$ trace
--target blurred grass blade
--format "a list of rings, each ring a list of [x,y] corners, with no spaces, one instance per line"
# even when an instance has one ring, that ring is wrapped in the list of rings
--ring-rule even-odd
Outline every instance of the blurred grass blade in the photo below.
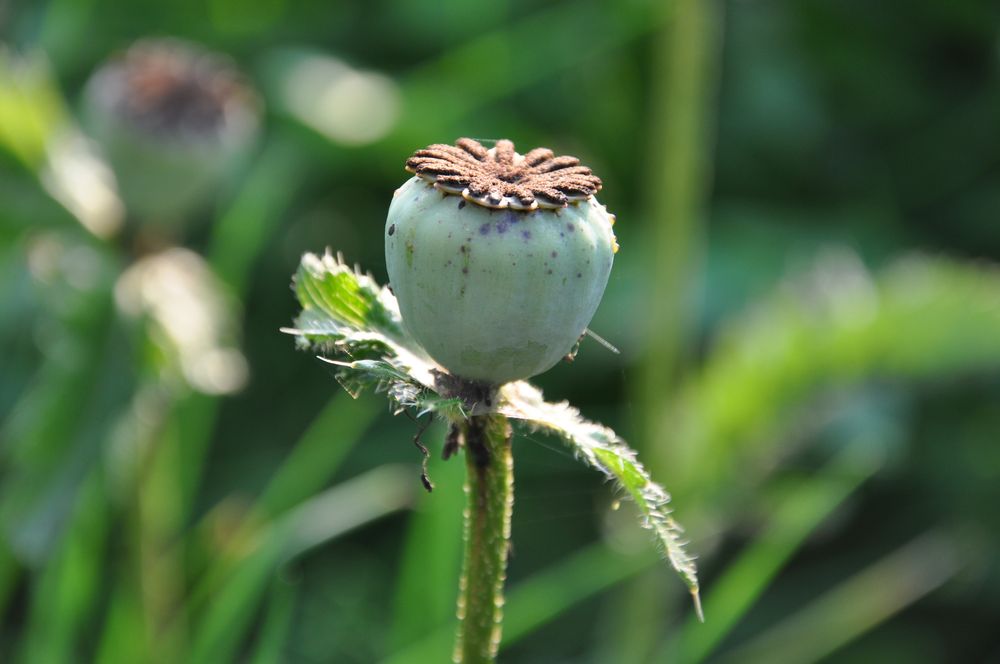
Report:
[[[362,396],[355,400],[337,395],[323,409],[294,446],[291,452],[275,473],[250,512],[255,517],[270,519],[277,518],[309,497],[319,492],[336,472],[349,451],[353,448],[376,415],[376,400]],[[226,556],[221,556],[211,562],[187,600],[187,605],[194,611],[200,610],[213,594],[225,585],[238,561]],[[242,525],[232,539],[238,543],[254,537],[254,524],[251,518]]]
[[[39,170],[44,162],[47,144],[54,131],[68,122],[68,114],[52,73],[45,59],[39,54],[16,56],[0,45],[0,148],[15,156],[25,166],[33,171]]]
[[[874,442],[865,437],[848,445],[819,472],[798,478],[793,484],[782,488],[780,500],[769,514],[769,521],[760,534],[714,582],[704,603],[713,620],[703,625],[689,620],[676,638],[668,637],[662,661],[699,662],[705,660],[746,614],[778,573],[814,530],[850,496],[862,483],[876,472],[881,464],[863,447]]]
[[[267,611],[254,652],[250,660],[250,664],[281,664],[287,661],[284,651],[293,623],[297,593],[296,587],[280,579],[276,579],[269,594]]]
[[[119,351],[123,346],[124,331],[116,325],[104,323],[95,330],[96,338],[88,338],[86,352],[95,353],[80,365],[51,382],[40,383],[26,398],[23,411],[9,421],[2,437],[18,444],[7,464],[0,500],[0,516],[10,546],[21,559],[36,563],[45,559],[65,526],[76,504],[80,488],[91,470],[101,459],[101,451],[120,415],[126,408],[132,384],[128,355]],[[28,404],[27,399],[36,397],[40,400]],[[107,310],[100,309],[98,316],[107,315]],[[76,407],[65,408],[66,403]]]
[[[965,563],[961,552],[951,533],[931,530],[798,610],[776,626],[764,632],[720,660],[732,664],[763,664],[775,661],[775,653],[780,653],[783,664],[805,664],[822,660],[942,585],[962,569]]]
[[[766,454],[754,441],[773,448],[795,412],[822,391],[854,386],[873,378],[919,379],[944,378],[996,370],[1000,365],[1000,270],[985,265],[916,255],[897,261],[874,278],[853,253],[843,251],[826,255],[811,274],[793,281],[724,329],[703,370],[686,383],[674,408],[662,415],[685,444],[662,446],[675,471],[677,495],[697,493],[704,502],[715,503],[756,478],[745,473],[747,456]]]
[[[596,544],[573,554],[569,558],[538,573],[512,588],[506,595],[504,633],[501,649],[508,647],[528,636],[577,604],[659,562],[659,558],[652,553],[635,556],[627,556],[614,552],[602,544]],[[439,628],[419,641],[383,660],[382,664],[409,664],[415,662],[449,661],[454,635],[454,626],[450,623]]]
[[[110,597],[100,633],[97,651],[94,661],[98,664],[132,664],[149,660],[151,645],[143,610],[139,587],[134,581],[134,571],[130,566],[131,561],[127,561],[116,570],[113,578],[104,580],[110,587]]]
[[[253,166],[229,207],[215,224],[208,254],[209,261],[222,281],[230,287],[233,293],[244,293],[255,260],[271,238],[304,177],[301,157],[289,142],[279,136],[270,140],[256,157]]]
[[[451,624],[455,617],[455,604],[461,567],[463,512],[465,501],[463,489],[465,466],[456,459],[446,461],[435,455],[430,461],[428,475],[434,480],[435,488],[433,494],[421,494],[409,519],[405,544],[396,582],[390,634],[387,645],[387,652],[394,652],[416,642],[442,625]],[[425,440],[439,439],[445,434],[441,426],[432,426],[424,435]],[[446,641],[446,653],[450,652],[452,632]]]
[[[646,145],[649,166],[645,172],[647,239],[651,249],[646,255],[646,292],[643,302],[644,350],[636,391],[642,417],[639,449],[654,451],[666,434],[657,417],[676,384],[685,358],[695,354],[684,352],[692,337],[698,298],[693,297],[703,253],[705,219],[709,203],[714,145],[713,139],[723,26],[722,3],[715,0],[678,0],[664,5],[652,59],[654,87]],[[656,472],[660,470],[654,460],[649,460]]]
[[[57,79],[45,56],[40,52],[20,56],[11,54],[0,43],[0,153],[9,152],[34,174],[49,195],[75,217],[83,227],[98,237],[107,238],[119,230],[124,217],[124,208],[118,196],[114,175],[93,148],[90,142],[75,125],[59,90]]]
[[[508,98],[518,91],[556,77],[565,71],[587,66],[651,30],[655,24],[651,17],[663,4],[644,1],[618,4],[614,12],[600,12],[596,5],[581,2],[571,8],[558,4],[542,8],[473,37],[414,70],[402,84],[407,116],[420,118],[420,122],[400,122],[385,149],[396,157],[402,145],[404,152],[425,143],[428,136],[446,137],[455,135],[454,127],[482,122],[474,117],[475,112],[498,100]],[[586,59],[581,60],[579,35],[587,35]],[[440,103],[441,98],[448,98],[449,104]]]
[[[101,583],[102,574],[104,541],[110,526],[101,479],[97,473],[92,473],[79,492],[70,524],[56,551],[32,586],[30,615],[22,646],[21,660],[27,664],[72,661],[80,649],[81,641],[87,636],[88,630],[96,625],[96,616],[93,611],[104,589]]]
[[[591,466],[601,471],[635,502],[642,517],[642,526],[653,531],[671,564],[691,593],[697,615],[702,620],[697,573],[693,558],[686,553],[682,536],[683,530],[671,516],[669,495],[660,485],[656,484],[636,457],[635,452],[611,429],[582,418],[579,411],[566,402],[555,404],[545,402],[540,391],[526,382],[506,384],[501,392],[504,403],[500,410],[510,417],[523,420],[533,429],[546,431],[562,438],[576,454]]]
[[[0,611],[5,611],[14,591],[16,587],[20,571],[20,566],[7,545],[5,538],[0,538]]]
[[[652,552],[635,555],[624,555],[609,549],[604,544],[595,544],[574,554],[566,560],[529,578],[513,588],[508,597],[509,608],[505,626],[504,644],[512,645],[562,614],[575,605],[643,571],[651,568],[659,562],[659,557]]]
[[[295,506],[324,487],[330,480],[347,454],[359,440],[381,410],[379,400],[365,394],[353,399],[346,395],[338,394],[333,397],[315,418],[293,448],[291,452],[275,473],[256,503],[256,512],[267,517],[274,517]]]
[[[259,604],[277,569],[292,558],[362,525],[411,504],[413,488],[410,469],[397,466],[384,466],[328,490],[304,503],[273,523],[264,526],[257,532],[255,550],[238,564],[232,575],[214,597],[206,613],[196,625],[189,661],[195,664],[233,661],[238,648],[258,610]]]

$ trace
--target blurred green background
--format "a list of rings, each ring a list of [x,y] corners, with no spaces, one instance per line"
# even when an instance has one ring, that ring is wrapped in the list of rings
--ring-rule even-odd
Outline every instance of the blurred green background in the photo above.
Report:
[[[401,165],[415,148],[464,136],[513,139],[522,150],[539,145],[579,156],[600,175],[622,249],[593,329],[622,350],[619,356],[585,340],[578,359],[537,379],[550,399],[567,399],[625,435],[668,489],[700,561],[707,624],[696,624],[684,589],[607,486],[547,437],[523,433],[514,440],[517,489],[502,662],[981,662],[1000,660],[1000,445],[1000,5],[972,0],[917,0],[906,4],[853,0],[434,2],[6,0],[0,14],[0,662],[443,662],[449,658],[460,550],[462,464],[437,460],[443,430],[430,427],[432,495],[421,491],[415,423],[391,415],[380,396],[347,397],[324,367],[278,331],[298,310],[288,284],[302,252],[331,248],[385,281],[381,231],[392,191],[408,177]],[[229,56],[259,95],[260,127],[201,204],[164,219],[116,193],[115,182],[151,167],[154,157],[110,162],[85,109],[85,82],[102,62],[146,36],[182,38]],[[161,194],[177,191],[164,175]]]

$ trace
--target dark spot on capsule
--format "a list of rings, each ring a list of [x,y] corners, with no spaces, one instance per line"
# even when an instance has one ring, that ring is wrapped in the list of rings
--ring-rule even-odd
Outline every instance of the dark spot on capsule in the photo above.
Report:
[[[510,225],[518,223],[520,220],[520,214],[512,210],[508,210],[505,214],[503,219],[497,223],[497,229],[498,233],[505,233]]]
[[[488,235],[490,231],[490,227],[489,223],[483,223],[479,228],[479,233],[483,236]]]
[[[577,278],[582,278],[582,273],[578,272],[576,275]]]
[[[566,227],[569,232],[573,232],[575,231],[575,227],[573,223],[567,223]]]
[[[560,232],[560,236],[561,238],[565,238],[565,234],[564,232]]]
[[[523,230],[521,233],[522,237],[526,240],[530,239],[531,238],[531,234],[529,230]]]
[[[548,269],[546,273],[546,274],[550,275],[553,274],[553,270],[552,269]]]
[[[468,267],[463,267],[462,269],[462,273],[464,274],[468,274],[469,272],[469,271]]]
[[[461,209],[465,207],[466,203],[467,202],[463,199],[461,199],[458,204],[458,209]]]
[[[464,244],[460,246],[460,252],[463,253],[463,254],[468,252],[468,247]]]
[[[395,229],[395,224],[391,224],[388,230],[387,234],[390,236],[394,235]]]
[[[557,253],[556,251],[552,251],[551,253],[551,257],[554,258],[556,258],[558,254]]]
[[[452,265],[452,260],[449,259],[445,264],[445,267],[448,267]]]

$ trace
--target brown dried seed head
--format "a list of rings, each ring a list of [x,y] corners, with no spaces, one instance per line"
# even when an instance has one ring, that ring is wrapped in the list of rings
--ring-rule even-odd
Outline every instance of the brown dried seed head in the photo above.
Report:
[[[406,163],[406,169],[429,181],[445,193],[462,195],[465,199],[485,207],[524,210],[566,207],[569,203],[587,199],[601,189],[601,180],[572,156],[557,156],[548,148],[536,148],[522,156],[515,151],[513,142],[499,139],[493,149],[488,149],[473,139],[461,138],[453,145],[435,144],[414,153]]]

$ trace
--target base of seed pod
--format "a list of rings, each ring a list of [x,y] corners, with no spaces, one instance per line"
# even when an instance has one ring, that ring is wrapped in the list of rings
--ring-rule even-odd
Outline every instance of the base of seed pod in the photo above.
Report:
[[[493,408],[497,402],[497,396],[498,386],[486,382],[466,379],[443,371],[434,370],[435,390],[442,396],[446,398],[455,398],[460,399],[470,415],[492,412]]]

